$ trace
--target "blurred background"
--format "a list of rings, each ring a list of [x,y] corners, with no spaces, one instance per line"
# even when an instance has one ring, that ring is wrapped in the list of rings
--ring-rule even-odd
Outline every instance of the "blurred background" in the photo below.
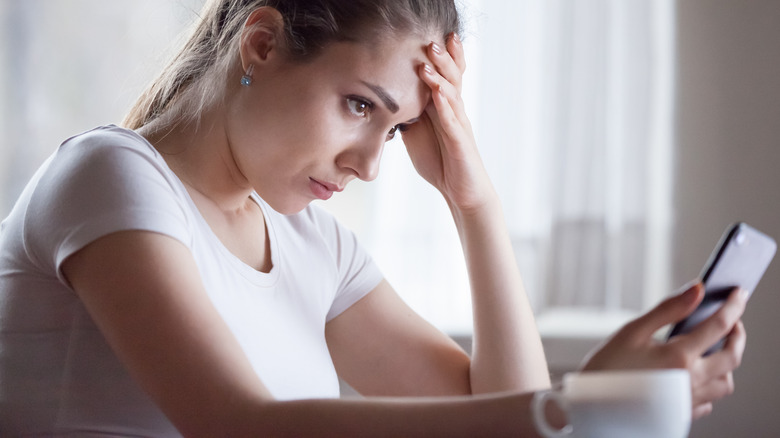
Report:
[[[780,185],[780,49],[780,2],[773,0],[461,0],[466,25],[463,37],[469,58],[463,93],[484,161],[499,192],[520,268],[538,319],[551,367],[556,375],[575,368],[586,352],[629,318],[645,310],[696,276],[727,224],[741,219],[780,239],[780,209],[775,191]],[[32,173],[67,137],[101,124],[120,123],[125,112],[182,41],[183,34],[196,19],[204,0],[0,0],[0,217],[5,217]],[[407,302],[436,325],[467,345],[471,328],[469,294],[462,255],[449,212],[438,194],[416,175],[400,140],[387,144],[379,180],[366,184],[358,182],[322,205],[353,229]],[[780,425],[776,412],[780,402],[780,346],[773,332],[780,327],[780,271],[777,260],[769,269],[743,318],[750,337],[743,364],[735,376],[737,393],[716,406],[716,414],[694,424],[691,437],[774,436]]]

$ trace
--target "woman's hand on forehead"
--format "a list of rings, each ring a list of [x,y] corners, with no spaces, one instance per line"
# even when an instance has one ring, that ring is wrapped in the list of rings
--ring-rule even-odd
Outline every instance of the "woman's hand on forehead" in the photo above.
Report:
[[[402,136],[417,172],[441,192],[453,208],[472,210],[493,199],[495,193],[479,156],[471,126],[461,96],[463,73],[466,67],[463,47],[457,35],[453,34],[448,37],[445,46],[432,42],[426,46],[426,53],[429,61],[420,66],[418,74],[431,93],[431,100],[417,123],[408,127]]]

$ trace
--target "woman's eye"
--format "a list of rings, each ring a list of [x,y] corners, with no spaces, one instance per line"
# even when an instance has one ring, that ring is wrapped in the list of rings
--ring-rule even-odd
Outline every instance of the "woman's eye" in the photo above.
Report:
[[[409,129],[409,125],[407,124],[398,124],[391,128],[387,136],[387,141],[392,140],[395,136],[397,132],[404,132]]]
[[[388,133],[387,138],[388,141],[393,139],[394,138],[396,133],[399,129],[399,125],[396,125],[392,127]]]
[[[367,117],[370,113],[372,108],[372,104],[364,100],[350,97],[351,98],[347,98],[347,103],[349,111],[354,115],[360,117]]]
[[[409,130],[409,124],[404,123],[400,123],[400,124],[393,126],[387,134],[387,141],[389,141],[395,138],[395,134],[398,132],[405,132],[408,128]]]

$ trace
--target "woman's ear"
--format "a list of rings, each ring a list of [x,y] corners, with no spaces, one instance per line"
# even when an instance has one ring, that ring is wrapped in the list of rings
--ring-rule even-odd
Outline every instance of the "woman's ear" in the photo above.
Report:
[[[284,20],[279,11],[272,7],[264,6],[257,9],[251,13],[244,24],[240,40],[240,56],[244,72],[252,65],[258,67],[268,60],[270,53],[283,49],[284,33]]]

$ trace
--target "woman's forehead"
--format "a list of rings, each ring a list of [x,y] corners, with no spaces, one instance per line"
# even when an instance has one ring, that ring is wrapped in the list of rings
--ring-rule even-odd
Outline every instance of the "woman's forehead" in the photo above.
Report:
[[[424,63],[432,64],[427,56],[426,49],[428,43],[420,38],[404,38],[394,42],[362,43],[335,43],[326,48],[311,66],[314,74],[331,76],[331,80],[348,84],[361,84],[374,89],[379,88],[388,96],[398,103],[401,110],[409,106],[419,106],[423,104],[420,100],[427,100],[426,87],[417,73]]]
[[[419,77],[417,73],[421,65],[426,63],[431,64],[426,52],[426,47],[431,42],[416,38],[406,38],[393,43],[389,42],[383,42],[371,44],[354,43],[338,44],[344,47],[334,47],[342,56],[342,61],[348,60],[351,69],[358,74],[372,75],[378,80],[383,77],[385,82],[404,81],[408,84],[409,80],[417,81]]]
[[[325,50],[327,59],[329,51],[331,60],[337,58],[342,62],[350,63],[353,68],[370,71],[376,70],[381,71],[389,69],[396,70],[408,69],[411,65],[412,70],[422,64],[431,62],[426,53],[426,46],[431,42],[416,38],[405,38],[400,40],[390,41],[380,41],[369,43],[353,43],[349,42],[335,43]]]

